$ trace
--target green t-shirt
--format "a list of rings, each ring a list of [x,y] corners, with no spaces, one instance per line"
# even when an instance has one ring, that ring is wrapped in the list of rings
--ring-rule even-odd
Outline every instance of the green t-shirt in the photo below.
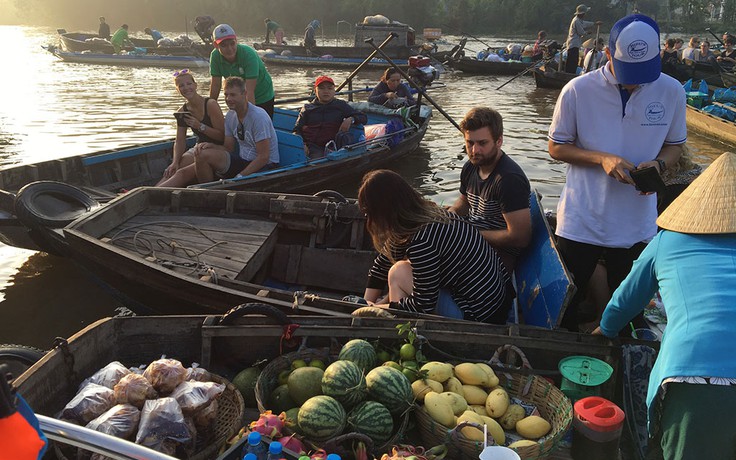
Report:
[[[125,29],[121,27],[114,34],[111,39],[111,43],[120,47],[124,44],[124,40],[128,39],[128,31]]]
[[[282,27],[276,22],[274,21],[270,21],[266,23],[267,30],[274,32],[280,28]]]
[[[238,44],[235,63],[231,63],[225,60],[221,53],[216,48],[211,52],[210,61],[210,72],[211,76],[220,77],[239,76],[245,80],[256,79],[257,83],[255,90],[255,100],[256,104],[261,104],[269,101],[274,98],[274,93],[272,80],[270,75],[267,71],[265,65],[254,49],[249,46],[242,44]]]

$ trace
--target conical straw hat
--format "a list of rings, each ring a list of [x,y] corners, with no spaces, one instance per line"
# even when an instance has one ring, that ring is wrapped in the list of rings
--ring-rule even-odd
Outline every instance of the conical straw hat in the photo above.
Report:
[[[726,152],[717,159],[676,198],[657,219],[657,224],[662,228],[680,233],[703,234],[713,234],[736,233],[736,153]]]

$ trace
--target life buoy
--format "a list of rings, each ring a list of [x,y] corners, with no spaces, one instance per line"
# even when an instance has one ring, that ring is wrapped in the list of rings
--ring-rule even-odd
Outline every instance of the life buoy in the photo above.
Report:
[[[81,216],[98,207],[100,203],[82,190],[69,184],[53,181],[39,181],[28,184],[20,190],[15,198],[14,205],[15,213],[21,223],[32,229],[40,227],[55,228],[62,228]]]
[[[16,378],[46,354],[46,352],[37,348],[22,345],[12,344],[0,344],[0,365],[6,364],[10,370],[7,370]]]

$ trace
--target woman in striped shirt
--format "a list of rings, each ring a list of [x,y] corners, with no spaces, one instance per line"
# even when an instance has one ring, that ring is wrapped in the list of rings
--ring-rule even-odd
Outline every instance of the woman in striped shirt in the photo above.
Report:
[[[377,302],[387,284],[389,306],[400,309],[499,324],[505,324],[514,294],[508,276],[497,254],[472,225],[448,213],[432,202],[423,198],[399,174],[386,170],[379,170],[365,174],[359,193],[358,201],[367,218],[367,226],[378,254],[371,269],[364,297],[370,303]]]

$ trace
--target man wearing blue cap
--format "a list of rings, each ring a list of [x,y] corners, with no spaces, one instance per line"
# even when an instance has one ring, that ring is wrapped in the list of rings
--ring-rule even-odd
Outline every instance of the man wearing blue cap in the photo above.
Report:
[[[558,247],[578,289],[562,320],[562,326],[572,330],[578,330],[578,305],[586,294],[586,286],[600,258],[605,259],[609,289],[614,290],[629,272],[633,262],[656,233],[656,195],[638,192],[629,173],[634,170],[653,166],[659,174],[676,165],[687,137],[685,94],[679,81],[661,72],[659,29],[655,21],[646,16],[636,14],[620,19],[612,28],[606,54],[609,61],[604,67],[571,80],[563,89],[557,101],[549,133],[549,154],[554,159],[568,163],[567,179],[558,204],[557,225]]]

